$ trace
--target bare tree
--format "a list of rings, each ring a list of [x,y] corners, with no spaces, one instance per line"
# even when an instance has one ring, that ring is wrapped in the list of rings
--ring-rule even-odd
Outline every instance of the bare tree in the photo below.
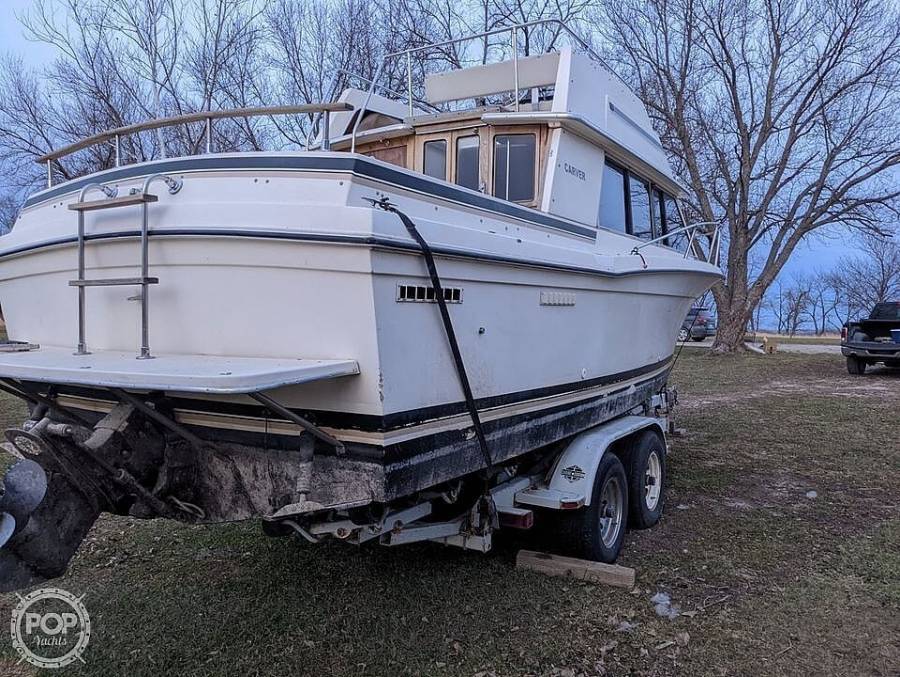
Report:
[[[2,187],[8,199],[21,203],[22,196],[39,185],[43,171],[32,163],[35,157],[99,131],[156,117],[212,108],[222,105],[255,105],[269,90],[256,86],[264,77],[262,12],[267,0],[196,0],[189,4],[166,0],[35,0],[30,10],[21,18],[28,37],[53,46],[59,57],[38,72],[29,71],[20,61],[10,59],[0,62],[0,166],[8,183]],[[203,131],[199,124],[192,128],[174,128],[123,138],[122,148],[125,159],[142,161],[170,153],[196,153]],[[114,148],[100,144],[76,153],[55,165],[55,173],[63,180],[114,165]],[[225,150],[263,147],[259,129],[244,121],[216,125],[216,145]]]
[[[885,212],[899,213],[900,188],[892,172],[900,163],[900,19],[896,5],[884,0],[811,0],[803,3],[770,0],[604,0],[598,21],[609,61],[617,63],[642,96],[681,175],[688,181],[690,210],[697,220],[723,222],[728,242],[725,283],[714,287],[720,322],[714,349],[723,353],[738,350],[753,311],[803,239],[821,227],[847,227],[876,233]],[[751,249],[763,252],[764,263],[755,278],[749,275],[748,256]]]
[[[801,330],[809,311],[811,299],[810,284],[809,278],[802,276],[796,276],[786,280],[779,279],[770,287],[768,295],[769,299],[768,303],[776,323],[776,329],[778,333],[793,336]]]
[[[843,287],[834,285],[830,273],[818,272],[809,277],[809,300],[806,310],[806,319],[812,326],[815,335],[822,335],[830,329],[840,326],[838,311],[843,301]]]
[[[900,300],[900,246],[892,239],[870,236],[861,239],[860,245],[861,253],[844,257],[839,263],[832,276],[835,282],[842,285],[848,308],[858,314],[866,312],[879,302]]]
[[[0,197],[0,235],[10,231],[17,217],[18,210],[18,206],[13,198],[8,196]]]

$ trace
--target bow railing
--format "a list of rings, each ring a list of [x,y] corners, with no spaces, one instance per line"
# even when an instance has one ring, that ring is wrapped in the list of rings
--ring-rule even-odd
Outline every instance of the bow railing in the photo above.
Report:
[[[634,255],[640,255],[640,250],[648,246],[661,243],[668,246],[674,237],[690,233],[684,253],[685,258],[692,253],[696,259],[705,261],[718,267],[719,263],[721,244],[721,223],[716,221],[707,221],[690,224],[673,229],[664,234],[635,246],[630,253]],[[700,245],[700,239],[703,235],[708,237],[709,247],[705,253]]]

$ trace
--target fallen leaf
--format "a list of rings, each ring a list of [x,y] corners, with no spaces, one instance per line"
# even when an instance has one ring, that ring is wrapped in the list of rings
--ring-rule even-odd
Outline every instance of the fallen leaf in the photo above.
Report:
[[[636,623],[632,623],[628,621],[621,621],[615,629],[615,632],[621,632],[630,633],[640,624]]]

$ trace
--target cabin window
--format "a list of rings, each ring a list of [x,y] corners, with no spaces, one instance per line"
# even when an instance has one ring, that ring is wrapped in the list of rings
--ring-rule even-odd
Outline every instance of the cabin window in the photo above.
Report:
[[[601,195],[598,219],[598,224],[602,227],[621,232],[626,232],[625,172],[612,164],[605,163],[601,185]]]
[[[368,131],[379,128],[401,123],[401,119],[381,113],[373,112],[367,112],[360,123],[359,127],[357,131],[362,132]],[[348,127],[346,133],[351,133],[355,124],[355,114]]]
[[[670,233],[684,225],[676,199],[670,195],[665,194],[663,199],[664,207],[664,228],[666,233]],[[681,251],[686,251],[688,242],[688,236],[685,232],[680,232],[670,236],[666,240],[667,245]]]
[[[447,176],[447,140],[441,140],[429,141],[424,144],[424,156],[423,171],[425,175],[442,180],[446,180]]]
[[[535,152],[536,140],[534,134],[511,134],[494,136],[494,169],[493,196],[515,202],[527,202],[533,200],[535,195]]]
[[[664,233],[663,224],[663,194],[658,188],[654,188],[652,192],[652,220],[654,237],[659,237]]]
[[[653,232],[651,222],[651,209],[649,185],[634,175],[629,173],[629,188],[631,207],[631,233],[635,236],[648,240],[653,239]]]
[[[474,190],[480,190],[479,171],[479,136],[466,136],[457,139],[456,152],[456,184]]]

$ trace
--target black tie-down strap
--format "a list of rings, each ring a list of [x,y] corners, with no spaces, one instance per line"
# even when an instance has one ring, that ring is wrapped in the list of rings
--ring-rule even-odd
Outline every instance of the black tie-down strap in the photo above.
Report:
[[[459,347],[432,252],[428,244],[419,232],[411,219],[390,202],[386,196],[378,200],[367,198],[373,205],[397,215],[411,236],[417,243],[422,251],[425,260],[447,338],[453,358],[458,378],[463,391],[467,408],[470,415],[481,452],[488,469],[493,465],[490,453]]]

